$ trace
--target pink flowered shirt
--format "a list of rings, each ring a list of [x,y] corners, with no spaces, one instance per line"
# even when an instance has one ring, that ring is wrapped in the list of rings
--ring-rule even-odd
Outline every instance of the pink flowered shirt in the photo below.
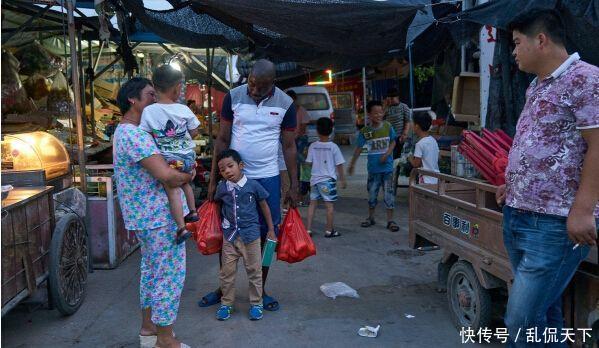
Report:
[[[506,203],[511,207],[550,215],[567,216],[572,205],[579,185],[584,157],[587,150],[587,145],[581,134],[581,130],[595,128],[599,128],[599,68],[580,60],[579,55],[575,53],[547,78],[541,81],[533,80],[526,93],[526,103],[518,121],[515,138],[509,156],[509,162],[506,172]],[[599,204],[594,215],[599,217]]]
[[[118,197],[126,229],[131,230],[145,230],[158,228],[174,223],[171,216],[167,195],[161,183],[157,180],[140,164],[141,160],[156,154],[160,155],[160,151],[157,147],[154,140],[150,134],[131,124],[119,124],[115,131],[113,139],[113,158]],[[188,211],[182,191],[181,190],[184,211],[186,215]]]

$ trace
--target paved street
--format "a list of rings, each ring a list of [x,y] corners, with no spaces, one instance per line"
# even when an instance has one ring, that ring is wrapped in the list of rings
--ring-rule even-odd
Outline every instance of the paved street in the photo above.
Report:
[[[459,333],[450,320],[445,294],[436,293],[436,271],[441,251],[422,253],[408,248],[407,212],[407,190],[400,190],[398,197],[397,221],[401,227],[400,233],[391,233],[384,228],[384,209],[379,205],[377,225],[366,230],[358,225],[365,218],[367,206],[365,156],[357,164],[358,174],[348,180],[348,189],[340,191],[340,199],[336,209],[336,227],[344,236],[326,240],[322,235],[324,208],[318,211],[314,229],[318,255],[298,264],[274,263],[266,289],[280,301],[281,308],[277,313],[266,312],[262,321],[252,322],[247,319],[248,302],[246,277],[243,273],[238,278],[236,311],[230,321],[218,322],[214,317],[217,307],[199,308],[196,303],[201,295],[217,287],[218,256],[203,256],[196,251],[194,243],[188,243],[187,276],[178,319],[175,328],[178,337],[193,347],[208,346],[231,347],[235,346],[288,347],[315,346],[340,347],[372,346],[405,347],[462,347]],[[80,310],[71,317],[61,317],[58,312],[39,309],[31,313],[24,307],[18,307],[2,319],[3,347],[137,347],[140,317],[138,306],[139,252],[135,252],[116,270],[94,272],[89,278],[88,296]],[[328,299],[318,289],[325,282],[343,281],[358,291],[360,299],[340,298]],[[378,339],[360,338],[356,332],[362,325],[381,326]],[[345,158],[348,162],[352,148],[344,147]],[[414,318],[405,318],[410,313]]]

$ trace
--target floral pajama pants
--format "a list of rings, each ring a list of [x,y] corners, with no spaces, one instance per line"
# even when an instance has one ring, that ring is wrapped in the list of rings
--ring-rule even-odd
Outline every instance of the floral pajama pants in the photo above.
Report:
[[[169,225],[154,229],[137,231],[137,236],[141,243],[141,256],[140,303],[142,309],[152,308],[152,322],[159,326],[168,326],[173,324],[176,318],[179,306],[180,298],[184,283],[186,271],[185,267],[186,263],[185,243],[176,245],[175,240],[177,225],[172,221]]]

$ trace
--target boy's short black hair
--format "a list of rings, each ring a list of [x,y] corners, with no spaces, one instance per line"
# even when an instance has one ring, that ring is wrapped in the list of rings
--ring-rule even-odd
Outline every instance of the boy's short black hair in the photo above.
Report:
[[[432,119],[431,115],[427,112],[419,112],[414,115],[413,120],[414,124],[418,125],[421,129],[421,130],[425,132],[429,130],[432,124]]]
[[[322,117],[317,120],[316,129],[317,127],[317,132],[319,135],[328,136],[332,133],[333,129],[333,122],[330,118],[324,117]]]
[[[367,103],[366,109],[368,113],[371,112],[371,111],[374,106],[378,106],[383,107],[383,105],[381,101],[377,100],[372,100]]]
[[[235,150],[231,149],[229,149],[221,152],[217,157],[217,163],[226,158],[231,158],[237,163],[241,163],[242,161],[240,154]]]
[[[518,16],[508,24],[508,29],[511,33],[515,30],[526,35],[528,37],[532,37],[542,32],[548,36],[556,44],[565,45],[565,30],[559,13],[553,10],[531,10]]]
[[[129,100],[131,98],[140,99],[141,95],[141,91],[148,85],[152,85],[151,81],[145,78],[138,77],[134,77],[128,81],[123,84],[118,93],[116,100],[120,110],[123,115],[129,110],[131,106]]]
[[[166,64],[155,69],[153,73],[152,80],[156,89],[161,92],[165,92],[169,89],[181,82],[183,78],[183,74],[179,71],[175,69],[171,66]]]

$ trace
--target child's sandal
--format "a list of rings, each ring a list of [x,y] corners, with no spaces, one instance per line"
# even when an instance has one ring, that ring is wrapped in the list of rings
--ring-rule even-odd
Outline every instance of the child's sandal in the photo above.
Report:
[[[399,226],[393,221],[389,221],[387,225],[387,229],[391,231],[391,232],[395,232],[399,231]]]
[[[363,222],[361,223],[361,227],[362,227],[366,228],[371,226],[375,224],[375,223],[374,219],[370,218],[368,218]]]
[[[183,243],[193,235],[192,232],[188,231],[185,227],[182,227],[178,229],[176,233],[176,244],[181,244]]]
[[[184,220],[186,223],[190,223],[199,221],[199,217],[198,217],[197,213],[193,212],[189,212],[184,218]]]
[[[325,234],[325,238],[332,238],[341,236],[341,235],[338,231],[334,230],[330,231],[326,231]]]

